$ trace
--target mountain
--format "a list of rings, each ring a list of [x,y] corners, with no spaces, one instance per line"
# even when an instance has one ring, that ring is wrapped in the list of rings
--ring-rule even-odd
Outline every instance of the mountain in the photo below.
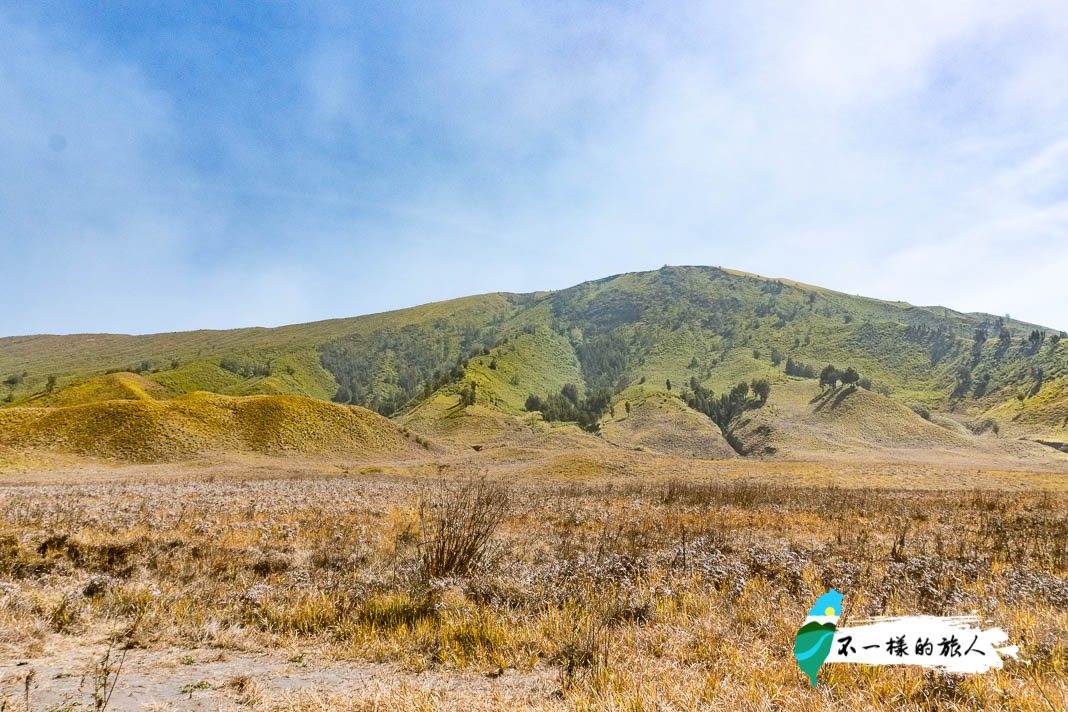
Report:
[[[366,407],[428,433],[470,442],[560,436],[526,409],[528,396],[556,400],[540,412],[561,419],[576,418],[604,442],[694,456],[728,456],[716,426],[678,397],[699,388],[722,394],[739,382],[767,378],[772,390],[768,405],[749,414],[749,425],[763,420],[767,430],[747,434],[749,455],[842,440],[839,444],[888,443],[899,437],[933,446],[959,445],[985,431],[1057,442],[1068,440],[1068,343],[1056,329],[1000,317],[854,296],[804,284],[712,267],[666,267],[656,271],[622,274],[551,292],[479,295],[373,315],[281,327],[171,333],[140,336],[102,334],[17,336],[0,339],[0,393],[9,407],[90,403],[117,389],[101,377],[138,378],[138,387],[114,398],[168,398],[202,390],[230,396],[296,395]],[[823,391],[813,377],[827,364],[856,369],[860,388],[837,388],[833,407],[812,400]],[[869,415],[886,421],[878,428],[864,430]],[[575,385],[570,403],[559,395],[567,384]],[[587,443],[585,432],[568,438]]]

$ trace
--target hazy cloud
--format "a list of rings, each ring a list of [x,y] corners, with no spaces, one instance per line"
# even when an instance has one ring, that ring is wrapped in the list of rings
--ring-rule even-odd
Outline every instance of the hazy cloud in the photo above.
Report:
[[[618,272],[677,264],[717,264],[878,297],[1000,313],[1067,328],[1068,104],[1068,11],[1059,3],[914,2],[755,4],[528,3],[509,2],[342,7],[263,18],[231,18],[240,36],[205,34],[204,24],[166,25],[147,12],[122,32],[95,17],[74,17],[60,27],[32,14],[0,18],[0,222],[9,264],[0,334],[52,331],[146,331],[284,323],[370,312],[478,292],[556,288]]]

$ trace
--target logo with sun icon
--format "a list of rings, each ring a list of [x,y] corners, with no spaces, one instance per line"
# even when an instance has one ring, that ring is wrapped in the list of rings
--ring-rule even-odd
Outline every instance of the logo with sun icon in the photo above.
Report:
[[[818,670],[826,659],[831,649],[838,621],[841,615],[843,595],[832,589],[820,597],[809,612],[795,639],[794,654],[802,671],[809,677],[812,686],[816,686]]]

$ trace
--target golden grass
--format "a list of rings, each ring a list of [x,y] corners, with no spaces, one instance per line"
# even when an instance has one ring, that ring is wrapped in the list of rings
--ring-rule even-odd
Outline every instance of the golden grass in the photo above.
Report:
[[[111,401],[61,408],[35,409],[16,408],[0,410],[0,445],[23,451],[42,450],[136,462],[171,462],[230,452],[274,454],[412,454],[424,449],[422,438],[369,410],[296,396],[267,396],[231,397],[199,392],[164,401]]]
[[[729,459],[737,455],[724,439],[718,428],[708,417],[689,408],[679,399],[660,392],[646,394],[639,393],[637,398],[622,397],[613,406],[614,412],[602,422],[601,430],[604,440],[623,447],[641,448],[672,455],[710,459]],[[631,407],[629,413],[626,408],[628,402]],[[636,389],[627,391],[633,393]]]
[[[17,406],[34,407],[62,407],[101,402],[111,400],[150,400],[165,399],[170,396],[164,387],[135,373],[127,372],[120,372],[95,377],[66,386],[50,393],[42,393],[20,402]]]
[[[99,631],[139,621],[135,642],[151,651],[176,646],[252,651],[297,650],[351,666],[396,665],[396,676],[369,685],[281,689],[269,677],[235,686],[230,699],[238,709],[349,709],[798,710],[1061,709],[1068,704],[1068,497],[1063,476],[1022,473],[984,473],[990,486],[1015,483],[1015,491],[977,490],[952,469],[895,465],[845,465],[835,468],[852,487],[826,486],[832,468],[817,464],[724,462],[708,468],[638,452],[610,467],[598,466],[591,452],[508,465],[477,457],[439,462],[444,471],[465,476],[486,468],[508,495],[507,510],[478,565],[462,576],[427,579],[422,562],[420,504],[438,501],[440,482],[420,475],[440,468],[368,467],[333,476],[306,475],[270,480],[192,477],[154,481],[0,487],[0,641],[10,657],[41,654],[61,640],[88,640]],[[958,614],[977,610],[1007,631],[1030,664],[1009,662],[1001,672],[962,678],[900,668],[831,667],[821,672],[822,686],[811,690],[792,657],[792,638],[813,600],[831,585],[846,593],[847,618],[884,614]],[[892,556],[894,541],[906,530],[905,546]]]

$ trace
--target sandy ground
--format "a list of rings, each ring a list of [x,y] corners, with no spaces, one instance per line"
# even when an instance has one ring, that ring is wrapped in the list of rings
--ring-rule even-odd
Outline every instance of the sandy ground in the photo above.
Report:
[[[318,698],[347,698],[355,704],[386,710],[385,702],[396,696],[424,696],[442,706],[453,703],[502,709],[539,702],[552,707],[560,686],[557,672],[544,667],[522,672],[512,669],[481,674],[431,670],[411,673],[391,664],[332,661],[292,652],[259,653],[211,649],[171,649],[147,650],[112,651],[112,663],[123,663],[107,709],[120,711],[163,710],[200,710],[282,708],[299,701],[313,706]],[[94,708],[94,672],[108,648],[105,640],[93,645],[77,645],[58,639],[54,648],[39,657],[0,661],[0,699],[8,699],[8,709],[24,709],[26,694],[26,679],[30,677],[30,710]]]

